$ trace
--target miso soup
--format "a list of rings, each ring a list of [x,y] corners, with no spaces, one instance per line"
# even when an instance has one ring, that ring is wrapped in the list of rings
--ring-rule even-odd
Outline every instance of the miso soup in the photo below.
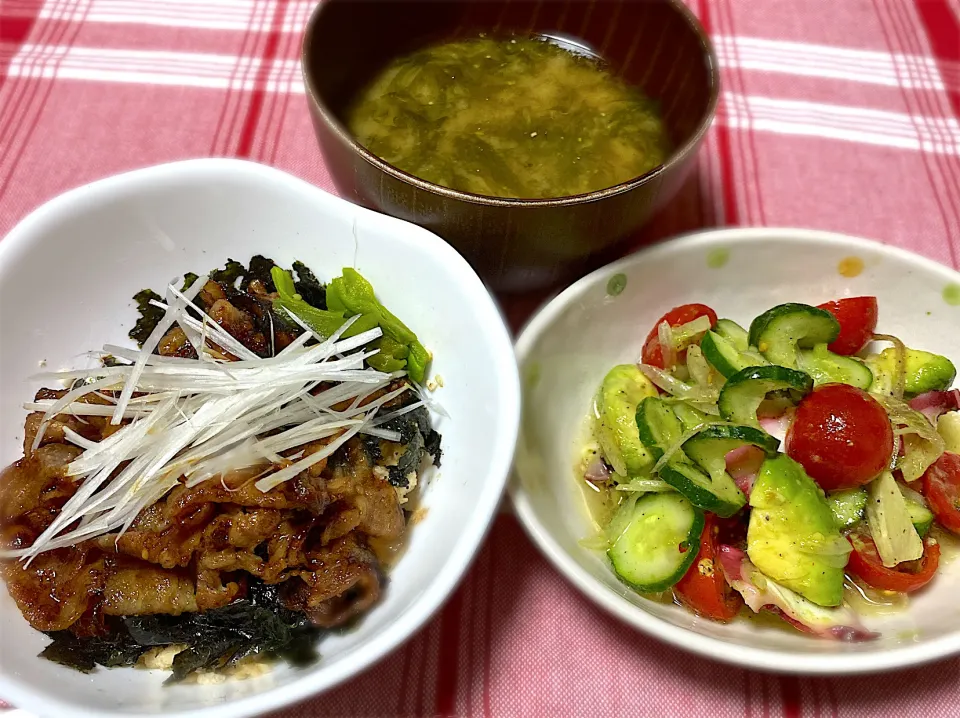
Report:
[[[550,198],[579,194],[614,186],[661,166],[672,149],[656,103],[618,77],[598,59],[569,51],[547,39],[527,37],[481,37],[435,44],[392,62],[362,91],[347,113],[347,127],[363,146],[397,168],[434,183],[470,193],[511,198]]]

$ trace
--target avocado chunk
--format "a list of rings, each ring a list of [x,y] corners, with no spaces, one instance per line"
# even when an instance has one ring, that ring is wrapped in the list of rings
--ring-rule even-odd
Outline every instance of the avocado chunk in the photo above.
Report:
[[[937,425],[938,432],[945,442],[946,451],[954,453],[960,453],[960,412],[956,411],[940,415]]]
[[[821,606],[838,606],[843,600],[844,569],[851,549],[849,543],[841,537],[832,511],[820,487],[808,476],[800,465],[784,454],[763,463],[750,496],[751,512],[748,529],[748,556],[763,574]]]
[[[905,391],[909,394],[919,394],[930,391],[939,391],[949,388],[957,376],[956,366],[947,357],[920,350],[908,349],[906,356],[906,378]]]
[[[905,356],[905,394],[916,395],[931,391],[944,390],[950,387],[957,374],[956,366],[946,357],[925,351],[907,348]],[[896,349],[888,348],[878,354],[869,355],[865,361],[875,377],[870,389],[879,393],[891,394],[896,378]]]
[[[644,398],[658,396],[656,388],[634,363],[613,367],[604,379],[597,398],[597,409],[598,417],[597,436],[603,455],[618,475],[625,476],[637,476],[654,465],[654,458],[640,440],[636,422],[636,408]]]

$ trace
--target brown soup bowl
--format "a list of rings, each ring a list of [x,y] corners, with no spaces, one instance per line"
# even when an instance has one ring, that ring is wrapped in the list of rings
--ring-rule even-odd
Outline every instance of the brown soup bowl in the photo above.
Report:
[[[587,271],[597,258],[608,254],[642,227],[651,215],[676,194],[692,168],[694,157],[714,116],[719,92],[717,61],[712,45],[696,19],[680,0],[325,0],[314,10],[303,40],[302,62],[306,91],[317,138],[336,187],[343,196],[359,204],[417,224],[436,233],[460,251],[493,290],[522,291],[541,288]],[[675,150],[666,163],[641,176],[603,190],[553,199],[506,199],[463,192],[425,181],[394,167],[359,145],[345,128],[344,117],[353,99],[391,59],[438,41],[481,34],[551,35],[584,46],[607,61],[614,71],[658,101]]]

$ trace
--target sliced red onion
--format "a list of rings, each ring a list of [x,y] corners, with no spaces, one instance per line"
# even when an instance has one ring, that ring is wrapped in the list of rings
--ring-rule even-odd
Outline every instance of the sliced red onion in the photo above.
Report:
[[[921,394],[911,400],[908,404],[911,408],[924,414],[935,426],[939,416],[950,411],[960,410],[960,389],[953,389],[944,391],[932,391]]]
[[[829,640],[835,640],[845,642],[858,642],[876,639],[880,635],[858,626],[836,625],[825,627],[819,627],[809,626],[795,619],[778,607],[769,606],[764,609],[776,614],[802,632]]]
[[[745,551],[730,545],[725,544],[718,546],[718,553],[721,566],[729,582],[743,580],[742,571],[743,561],[747,560],[747,555]]]
[[[782,442],[784,440],[790,425],[792,423],[796,410],[790,409],[775,417],[758,417],[761,428],[769,434]]]
[[[598,455],[589,463],[585,471],[584,478],[592,483],[604,483],[608,481],[613,474],[612,468]]]
[[[755,612],[767,610],[778,614],[801,631],[826,639],[845,641],[858,641],[871,640],[879,636],[862,627],[856,614],[848,608],[826,608],[815,604],[765,576],[752,564],[744,551],[728,545],[720,545],[718,551],[720,565],[729,584],[742,595],[745,603]]]
[[[733,478],[737,486],[748,497],[761,466],[765,458],[764,452],[757,447],[750,445],[743,445],[727,453],[725,457],[726,470]]]

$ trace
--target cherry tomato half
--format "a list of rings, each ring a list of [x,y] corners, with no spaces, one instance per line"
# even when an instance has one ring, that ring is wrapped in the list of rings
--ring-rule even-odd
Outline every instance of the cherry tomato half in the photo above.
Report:
[[[934,541],[925,541],[923,555],[919,560],[902,563],[892,568],[884,567],[874,541],[869,535],[858,532],[848,537],[853,548],[846,570],[876,589],[906,593],[915,591],[923,587],[932,579],[938,568],[940,555],[940,546]]]
[[[707,512],[698,555],[692,566],[674,587],[674,593],[684,605],[700,616],[723,622],[729,621],[737,615],[743,603],[740,594],[728,585],[718,560],[716,550],[720,528],[718,518]]]
[[[840,332],[836,340],[828,346],[829,350],[837,354],[846,355],[852,355],[862,350],[875,332],[878,319],[878,305],[875,297],[856,297],[837,300],[818,305],[818,308],[823,309],[833,314],[840,324]]]
[[[710,317],[712,327],[717,323],[717,314],[707,305],[693,303],[679,306],[672,309],[665,314],[655,323],[653,328],[647,336],[642,353],[642,359],[643,363],[660,368],[665,368],[661,348],[658,337],[658,327],[665,321],[673,327],[677,327],[690,322],[702,316]],[[685,355],[685,350],[679,353],[678,360],[682,362]]]
[[[960,455],[946,451],[935,463],[929,467],[923,477],[923,492],[938,523],[947,529],[954,533],[960,534]]]
[[[803,399],[797,408],[795,418],[786,435],[786,453],[803,466],[807,473],[827,491],[856,487],[868,483],[887,467],[892,454],[894,440],[892,426],[886,413],[880,404],[866,392],[847,384],[825,384],[815,389]]]

